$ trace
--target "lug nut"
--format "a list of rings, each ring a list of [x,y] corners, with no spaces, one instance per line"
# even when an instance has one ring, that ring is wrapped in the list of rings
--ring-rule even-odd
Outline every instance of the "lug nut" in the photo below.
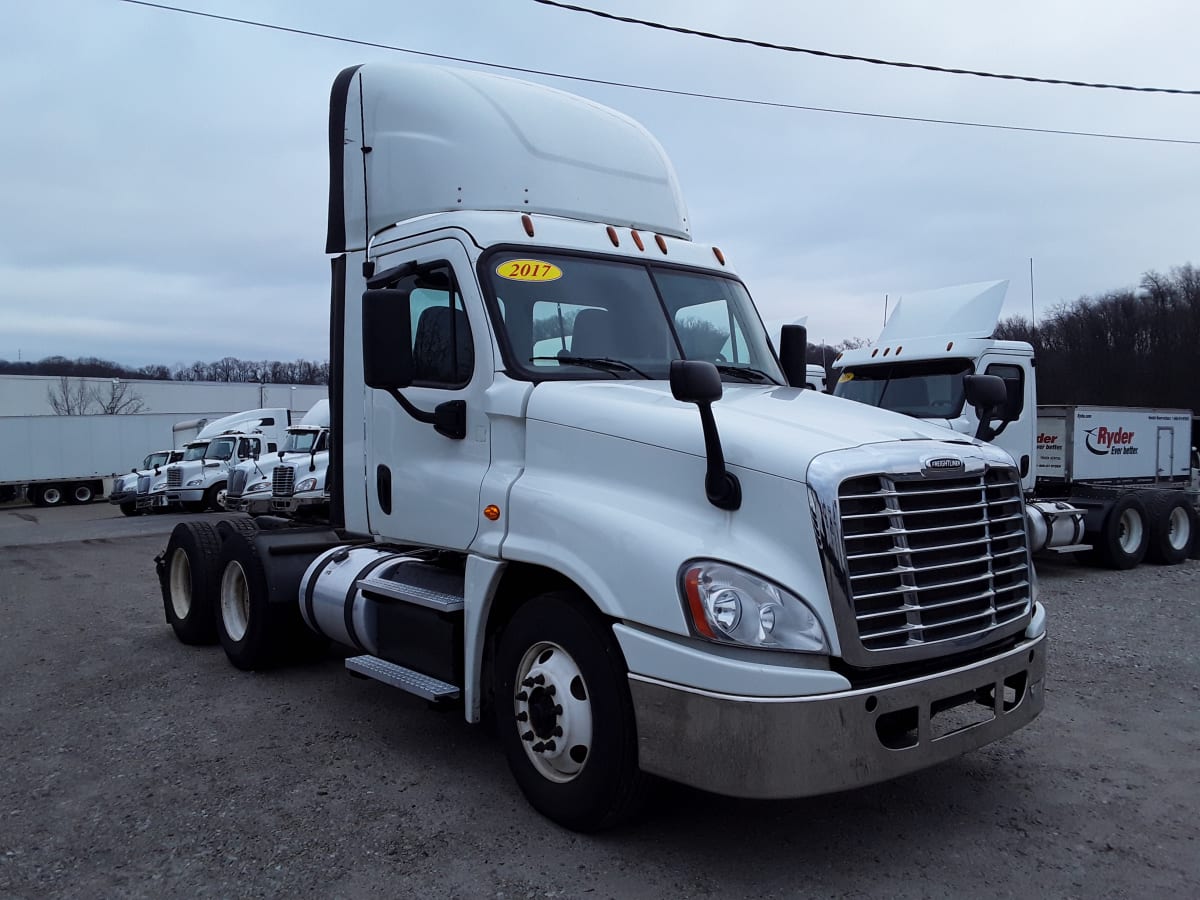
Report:
[[[516,714],[516,720],[519,722],[524,722],[528,720],[528,715],[526,711],[522,711]]]
[[[532,680],[534,684],[541,685],[545,683],[545,677],[543,674],[539,674],[534,676]]]
[[[557,749],[554,740],[549,740],[544,744],[544,749],[551,752]]]
[[[531,731],[527,731],[521,735],[522,740],[526,742],[532,741],[534,737],[534,733]]]
[[[552,684],[546,688],[546,692],[553,697],[556,693],[556,686]]]
[[[538,742],[531,747],[534,752],[541,753],[546,750],[546,744],[542,742]]]
[[[563,728],[560,726],[556,726],[553,731],[554,737],[559,737],[563,736]]]
[[[534,682],[532,678],[527,678],[522,681],[522,686],[526,687],[530,687],[534,686]]]
[[[515,699],[519,701],[523,702],[528,700],[528,695],[526,691],[521,691],[516,694]]]
[[[560,705],[556,705],[554,708],[554,716],[558,716],[562,715],[563,711],[563,707]]]

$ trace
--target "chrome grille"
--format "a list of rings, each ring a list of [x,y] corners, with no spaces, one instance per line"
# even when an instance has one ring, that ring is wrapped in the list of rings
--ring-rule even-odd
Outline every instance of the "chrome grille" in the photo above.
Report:
[[[180,468],[176,467],[169,467],[167,471],[167,487],[170,489],[182,488],[182,472]]]
[[[987,468],[975,474],[944,478],[898,477],[874,475],[849,478],[839,485],[838,502],[850,601],[862,648],[869,651],[885,651],[945,641],[967,641],[1023,619],[1030,612],[1031,588],[1020,481],[1014,469]]]
[[[295,479],[295,468],[291,466],[281,466],[276,467],[273,472],[272,481],[272,495],[278,497],[288,497],[292,496]]]
[[[227,498],[240,498],[244,492],[245,487],[248,479],[248,472],[239,468],[233,470],[230,474],[227,485]]]
[[[152,479],[152,476],[148,475],[140,475],[137,480],[136,493],[140,495],[147,495],[150,491]]]

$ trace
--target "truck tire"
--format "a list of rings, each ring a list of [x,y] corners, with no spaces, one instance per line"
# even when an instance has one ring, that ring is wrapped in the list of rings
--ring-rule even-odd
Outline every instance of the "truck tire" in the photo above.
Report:
[[[1099,532],[1086,536],[1095,545],[1085,556],[1086,561],[1116,570],[1126,570],[1137,566],[1145,557],[1150,538],[1149,521],[1145,505],[1136,494],[1126,493],[1116,498],[1109,509]]]
[[[201,509],[214,510],[212,511],[224,511],[224,506],[223,502],[226,489],[226,482],[217,482],[211,486],[205,491],[201,505]]]
[[[31,497],[33,504],[40,507],[49,507],[60,506],[65,502],[66,496],[61,485],[55,484],[50,484],[37,487]]]
[[[214,614],[220,540],[214,527],[208,522],[182,522],[175,526],[164,552],[158,559],[158,572],[166,617],[180,642],[191,645],[210,644],[216,641]]]
[[[1157,564],[1174,565],[1186,560],[1196,540],[1197,526],[1197,513],[1183,492],[1163,491],[1150,496],[1147,506],[1150,523],[1150,535],[1146,559]]]
[[[120,511],[125,516],[131,517],[139,515],[139,512],[136,505],[136,501],[130,501],[119,504]]]
[[[639,813],[650,781],[638,768],[636,727],[624,661],[609,624],[591,609],[584,598],[572,591],[555,591],[535,597],[517,611],[500,636],[495,665],[496,724],[511,771],[530,804],[542,814],[570,830],[589,832],[616,825]]]
[[[286,608],[269,604],[265,570],[251,536],[231,531],[221,544],[219,569],[221,573],[218,596],[216,621],[218,638],[230,662],[239,669],[247,671],[269,669],[282,663],[290,631]]]
[[[73,505],[81,505],[89,503],[94,499],[96,492],[93,485],[87,482],[80,482],[72,485],[69,490],[67,497],[68,502]]]
[[[233,518],[219,520],[216,524],[217,531],[223,541],[233,534],[240,534],[251,540],[259,530],[253,519],[245,516],[238,516]]]

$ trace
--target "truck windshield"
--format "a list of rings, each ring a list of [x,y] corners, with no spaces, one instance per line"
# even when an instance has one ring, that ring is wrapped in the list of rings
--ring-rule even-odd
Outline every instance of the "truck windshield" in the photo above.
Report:
[[[285,453],[308,453],[314,450],[322,449],[319,445],[319,431],[290,431],[283,448]]]
[[[536,379],[669,378],[670,361],[681,358],[705,360],[716,363],[724,379],[749,382],[785,384],[758,314],[740,281],[705,271],[539,251],[535,259],[509,250],[487,256],[483,265],[487,287],[496,304],[505,335],[510,369]]]
[[[848,368],[843,371],[834,390],[835,395],[919,418],[957,418],[961,413],[964,401],[963,376],[973,372],[972,363],[964,358],[906,363],[879,363]]]
[[[202,459],[208,446],[208,442],[189,444],[182,455],[182,461],[190,461]]]
[[[232,438],[220,438],[212,441],[203,455],[205,459],[227,460],[232,456],[236,445],[236,439]]]
[[[149,469],[164,465],[169,461],[170,453],[166,451],[148,454],[143,461],[142,469]]]

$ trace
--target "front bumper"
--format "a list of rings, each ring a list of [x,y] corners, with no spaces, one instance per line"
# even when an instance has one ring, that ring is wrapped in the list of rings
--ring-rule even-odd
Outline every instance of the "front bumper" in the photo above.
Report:
[[[114,491],[109,494],[108,499],[110,503],[118,505],[130,502],[135,502],[137,497],[136,489],[132,491]]]
[[[135,507],[139,510],[152,509],[164,509],[172,505],[166,494],[162,492],[147,494],[138,494]]]
[[[322,491],[315,491],[295,494],[289,497],[271,497],[270,508],[272,512],[287,514],[295,513],[300,510],[329,504],[329,496]]]
[[[194,503],[204,500],[205,488],[186,488],[184,489],[175,489],[171,490],[166,494],[166,498],[169,503]]]
[[[1045,632],[998,656],[949,671],[888,685],[813,696],[772,698],[737,696],[692,689],[631,673],[629,680],[639,734],[639,764],[644,771],[715,793],[748,798],[790,798],[828,793],[880,782],[942,762],[1007,735],[1033,720],[1044,707]]]

